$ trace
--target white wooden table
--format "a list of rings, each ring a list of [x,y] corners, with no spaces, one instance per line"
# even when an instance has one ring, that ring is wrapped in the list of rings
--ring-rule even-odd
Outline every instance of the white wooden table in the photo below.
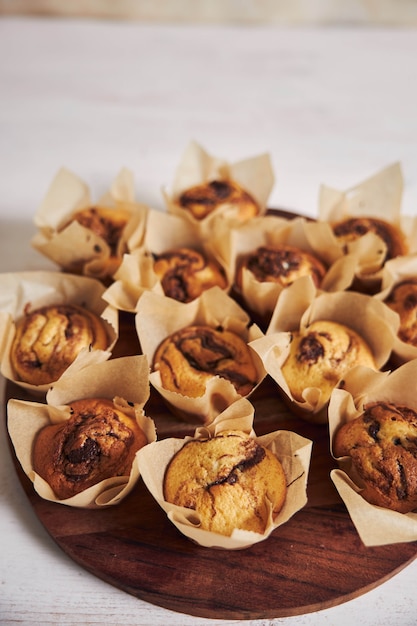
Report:
[[[0,20],[0,271],[53,267],[29,247],[33,215],[57,169],[64,164],[83,178],[97,195],[106,190],[110,181],[123,165],[134,171],[138,198],[162,210],[161,185],[169,184],[184,147],[194,138],[211,153],[232,161],[268,151],[272,158],[277,180],[269,203],[315,216],[319,185],[324,182],[342,190],[395,161],[401,161],[405,177],[404,213],[417,213],[417,31],[337,28],[293,30],[255,27],[194,26],[4,18]],[[15,476],[6,439],[5,420],[2,413],[0,444],[0,624],[173,624],[228,624],[224,621],[197,619],[147,604],[95,578],[66,557],[51,540],[35,516]],[[304,626],[360,623],[365,626],[415,625],[417,565],[416,561],[376,589],[345,604],[310,615],[241,623]]]

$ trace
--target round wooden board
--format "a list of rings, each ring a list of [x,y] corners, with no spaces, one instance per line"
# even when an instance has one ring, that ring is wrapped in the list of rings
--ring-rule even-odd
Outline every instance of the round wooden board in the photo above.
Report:
[[[363,545],[347,512],[328,474],[335,463],[330,455],[327,426],[310,424],[292,414],[280,398],[276,384],[268,376],[251,397],[255,410],[254,428],[258,435],[286,428],[313,440],[312,456],[308,486],[308,505],[264,541],[242,551],[225,551],[200,547],[187,539],[170,523],[141,480],[130,495],[118,505],[104,510],[87,510],[71,508],[41,499],[37,494],[15,458],[16,471],[37,516],[62,550],[84,568],[112,585],[153,604],[172,610],[200,617],[223,619],[269,619],[303,614],[337,605],[363,594],[385,581],[407,565],[416,557],[416,543],[408,543],[368,548]],[[155,420],[159,438],[192,434],[196,427],[182,423],[172,416],[157,393],[153,389],[145,412]],[[133,316],[122,314],[119,340],[113,355],[134,354],[139,350],[133,323]],[[10,397],[33,400],[17,386],[7,383],[5,403]]]

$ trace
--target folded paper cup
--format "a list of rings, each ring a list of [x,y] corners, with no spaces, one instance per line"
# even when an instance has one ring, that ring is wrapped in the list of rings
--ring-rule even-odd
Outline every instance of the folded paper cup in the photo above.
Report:
[[[38,231],[32,240],[32,246],[64,270],[105,280],[112,276],[120,264],[124,253],[134,250],[141,244],[144,233],[147,211],[147,207],[134,201],[134,192],[133,175],[128,169],[122,168],[109,189],[94,205],[87,184],[66,168],[61,168],[54,178],[34,218]],[[98,211],[105,212],[98,223],[81,222],[76,219],[74,214],[93,207]]]
[[[319,199],[319,219],[322,231],[322,243],[328,247],[339,246],[341,250],[353,255],[351,260],[354,264],[354,270],[355,276],[354,287],[372,293],[380,290],[381,278],[381,270],[386,260],[386,256],[388,251],[386,239],[370,232],[356,240],[346,244],[338,242],[330,225],[352,217],[361,218],[381,219],[400,231],[407,251],[401,254],[414,253],[417,249],[417,218],[401,215],[401,207],[403,191],[403,177],[400,163],[394,163],[364,181],[345,191],[339,191],[325,185],[321,185]]]
[[[90,508],[99,508],[118,504],[132,489],[139,478],[138,465],[134,462],[129,476],[117,476],[103,480],[73,496],[63,500],[57,498],[50,486],[33,468],[32,452],[35,439],[41,429],[51,424],[64,423],[70,417],[69,404],[74,401],[89,398],[106,398],[113,401],[114,406],[135,419],[144,433],[148,443],[156,441],[156,433],[153,421],[145,415],[144,406],[149,396],[148,363],[143,355],[110,360],[93,366],[88,366],[82,371],[66,377],[57,382],[48,393],[46,404],[13,399],[9,400],[7,409],[8,419],[8,430],[18,459],[24,471],[33,483],[36,492],[44,499],[73,507]]]
[[[263,326],[268,324],[277,301],[284,288],[297,280],[302,276],[311,275],[317,288],[326,291],[339,291],[351,286],[354,274],[352,269],[351,256],[343,255],[337,248],[333,254],[329,246],[323,246],[316,223],[301,216],[291,220],[274,215],[267,215],[231,228],[222,223],[217,223],[213,229],[213,239],[212,246],[216,249],[218,257],[222,258],[235,290],[243,301],[250,314],[260,317]],[[261,248],[279,249],[285,246],[289,249],[275,257],[267,255],[264,263],[260,262],[258,266],[259,278],[248,266],[248,257],[255,259]],[[275,279],[270,278],[274,274]]]
[[[60,304],[70,304],[79,306],[97,315],[102,321],[108,337],[108,346],[106,350],[83,348],[65,373],[71,373],[91,364],[97,363],[108,359],[117,340],[119,331],[118,312],[103,300],[102,296],[105,289],[101,282],[91,278],[56,272],[38,271],[21,272],[0,274],[0,339],[1,357],[0,372],[8,379],[31,392],[44,394],[49,389],[49,384],[34,385],[19,380],[11,361],[10,355],[16,328],[16,322],[29,310],[34,310],[42,306]]]
[[[383,303],[367,295],[353,292],[317,293],[309,278],[305,277],[286,289],[281,295],[266,333],[264,336],[250,343],[251,347],[259,354],[268,373],[276,382],[290,408],[298,415],[309,421],[324,424],[327,420],[327,408],[328,398],[320,387],[309,387],[307,383],[302,395],[303,401],[295,399],[291,391],[290,384],[285,378],[282,369],[289,354],[293,331],[305,331],[311,323],[319,320],[336,322],[352,329],[367,343],[372,353],[376,368],[380,369],[388,360],[392,350],[398,326],[398,316],[387,308]],[[330,359],[331,355],[324,354],[317,359]]]
[[[243,309],[231,298],[218,287],[213,287],[205,292],[197,299],[189,303],[181,303],[151,292],[144,293],[140,300],[135,320],[137,333],[142,350],[147,357],[151,366],[150,382],[165,400],[172,412],[183,420],[193,423],[208,423],[229,405],[242,397],[229,380],[220,376],[214,376],[207,382],[203,396],[191,397],[168,390],[163,387],[159,371],[153,371],[154,355],[161,342],[178,330],[192,325],[202,325],[234,332],[247,343],[263,334],[255,324],[250,325],[250,319]],[[260,358],[250,349],[256,370],[256,381],[252,391],[260,384],[266,374]],[[190,360],[191,371],[195,367]]]
[[[266,204],[274,183],[274,177],[269,155],[265,154],[249,158],[234,163],[209,155],[197,142],[190,142],[185,151],[175,173],[175,177],[170,190],[163,190],[166,205],[169,212],[183,216],[195,225],[201,236],[206,237],[210,235],[210,230],[213,224],[213,220],[224,219],[231,224],[250,219],[253,215],[248,216],[237,206],[229,202],[224,202],[199,221],[186,209],[180,206],[178,199],[183,192],[193,187],[215,181],[229,181],[237,183],[256,201],[258,214],[264,214],[266,210]]]
[[[393,372],[375,372],[366,368],[355,368],[345,378],[343,388],[335,389],[332,393],[328,408],[331,451],[333,455],[332,443],[336,432],[341,425],[354,419],[362,414],[365,405],[372,402],[391,403],[417,411],[417,404],[415,390],[415,382],[417,374],[417,361],[413,360],[405,364]],[[331,471],[331,478],[346,506],[361,539],[366,546],[376,546],[417,540],[417,512],[411,512],[406,514],[371,504],[361,495],[363,485],[348,457],[337,458],[340,468]]]
[[[189,301],[200,295],[200,291],[205,290],[216,284],[227,292],[230,286],[227,275],[221,259],[216,255],[216,251],[208,242],[200,239],[195,227],[190,221],[176,215],[150,209],[148,215],[143,245],[130,254],[125,254],[121,265],[114,276],[114,281],[104,293],[103,298],[118,309],[136,313],[140,297],[146,291],[151,291],[168,296],[180,301]],[[162,254],[165,258],[166,273],[158,272],[155,263]]]
[[[182,439],[169,438],[149,445],[137,453],[137,461],[141,475],[149,491],[179,531],[193,541],[205,547],[232,550],[243,549],[268,538],[273,531],[286,522],[299,510],[303,508],[308,500],[306,494],[312,442],[291,431],[276,431],[258,438],[252,429],[254,409],[248,400],[242,398],[217,416],[210,426],[198,428],[193,436]],[[285,502],[280,512],[274,518],[270,511],[269,519],[263,534],[243,530],[236,528],[230,537],[201,529],[198,513],[193,510],[171,504],[164,499],[163,484],[166,469],[173,456],[189,439],[199,439],[214,436],[225,430],[242,430],[254,437],[259,444],[272,450],[283,466],[287,484],[287,493]]]

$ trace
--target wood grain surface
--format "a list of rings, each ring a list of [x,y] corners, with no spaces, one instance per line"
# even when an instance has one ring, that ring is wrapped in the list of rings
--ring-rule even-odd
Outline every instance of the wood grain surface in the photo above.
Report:
[[[241,551],[225,551],[200,547],[180,534],[140,481],[130,495],[118,505],[104,510],[85,510],[72,508],[40,499],[15,458],[16,471],[36,514],[51,536],[67,555],[84,568],[112,585],[146,601],[165,608],[195,616],[222,619],[254,619],[283,617],[303,614],[340,604],[365,593],[388,579],[416,557],[416,543],[408,543],[368,548],[363,545],[328,473],[335,464],[330,454],[327,425],[312,425],[292,414],[281,399],[275,382],[268,375],[251,398],[255,411],[254,427],[258,436],[281,428],[297,432],[313,441],[312,457],[308,485],[308,504],[285,524],[274,531],[267,540]],[[157,392],[152,390],[145,410],[155,421],[159,438],[192,434],[196,426],[179,422],[169,411]],[[136,354],[140,349],[134,329],[134,316],[122,313],[120,319],[120,337],[113,356]],[[9,382],[6,387],[5,403],[10,397],[30,399],[21,388]]]

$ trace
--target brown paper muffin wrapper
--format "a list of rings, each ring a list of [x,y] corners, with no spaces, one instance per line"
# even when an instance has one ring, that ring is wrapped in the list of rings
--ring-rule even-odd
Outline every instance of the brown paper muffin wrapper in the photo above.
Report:
[[[234,207],[217,209],[202,220],[197,220],[186,210],[177,204],[177,200],[180,194],[190,188],[216,179],[231,180],[237,183],[244,189],[257,201],[261,214],[266,213],[266,205],[274,183],[274,176],[271,161],[268,154],[263,154],[232,163],[209,154],[197,142],[190,142],[186,149],[176,170],[173,182],[170,190],[164,189],[163,193],[168,212],[180,215],[194,224],[202,237],[208,237],[214,220],[224,219],[230,224],[239,222],[238,213]]]
[[[134,462],[129,476],[119,476],[105,480],[63,501],[57,498],[47,482],[34,471],[32,461],[32,450],[37,433],[48,424],[63,422],[70,417],[68,402],[88,398],[106,398],[114,401],[114,406],[134,417],[146,436],[148,443],[154,442],[157,438],[153,420],[146,416],[143,408],[149,396],[148,364],[146,357],[142,356],[124,357],[104,362],[94,366],[89,366],[71,376],[67,376],[56,383],[47,394],[47,404],[10,399],[8,405],[8,430],[18,459],[24,471],[32,482],[37,493],[44,499],[73,507],[90,508],[99,508],[118,504],[132,489],[140,477],[138,465]]]
[[[156,349],[164,339],[181,328],[196,324],[207,325],[214,328],[220,326],[239,335],[248,343],[257,337],[263,336],[261,330],[254,324],[250,325],[250,319],[241,307],[218,287],[213,287],[202,294],[200,298],[185,304],[151,292],[144,293],[140,300],[135,320],[137,333],[143,353],[147,356],[149,363],[152,364]],[[231,382],[218,376],[214,377],[207,383],[204,395],[196,398],[189,397],[164,389],[162,385],[159,372],[153,371],[151,365],[150,382],[164,399],[174,414],[181,419],[194,424],[208,424],[229,405],[241,398]],[[253,352],[254,359],[258,375],[258,381],[252,392],[259,386],[266,374],[261,359]]]
[[[205,547],[232,550],[243,549],[268,538],[273,531],[286,522],[298,511],[304,507],[307,501],[306,493],[312,444],[310,440],[290,431],[276,431],[257,438],[253,428],[254,408],[248,400],[240,399],[216,417],[210,426],[197,428],[193,437],[182,439],[167,439],[151,444],[139,452],[136,457],[141,475],[149,491],[179,531],[193,541]],[[287,496],[283,507],[274,519],[271,513],[264,534],[235,529],[230,537],[200,529],[198,515],[195,511],[171,504],[163,499],[163,482],[166,469],[174,454],[190,439],[213,436],[227,429],[245,431],[255,438],[259,444],[272,450],[282,464],[287,480]]]
[[[101,279],[111,276],[120,263],[123,253],[136,249],[141,243],[143,238],[147,212],[147,206],[135,202],[133,176],[129,169],[123,168],[114,180],[109,190],[94,204],[88,186],[74,174],[65,168],[61,168],[54,178],[34,218],[35,224],[40,231],[32,238],[32,246],[59,266],[65,270]],[[115,213],[122,210],[128,212],[130,216],[120,239],[116,258],[111,258],[111,252],[108,244],[102,237],[75,221],[71,221],[72,216],[78,211],[95,205],[114,209]]]
[[[382,275],[381,291],[375,294],[375,298],[384,301],[389,295],[394,287],[403,280],[410,278],[417,278],[417,256],[411,255],[389,260],[385,265],[382,271]],[[403,341],[397,334],[393,348],[393,361],[396,365],[400,365],[417,357],[417,346],[411,344]]]
[[[216,223],[213,232],[212,246],[215,250],[218,257],[222,259],[228,273],[230,282],[236,284],[237,272],[242,258],[262,246],[290,245],[314,256],[323,263],[327,270],[319,289],[330,292],[344,290],[352,284],[355,273],[356,260],[350,255],[342,255],[340,249],[328,246],[328,240],[324,243],[321,236],[321,226],[303,217],[298,217],[291,220],[272,215],[267,215],[230,229],[225,223]],[[243,268],[241,290],[235,287],[251,311],[260,316],[264,322],[269,322],[273,310],[284,287],[278,283],[257,281],[249,270]]]
[[[343,389],[334,389],[329,404],[329,421],[330,443],[332,444],[335,432],[343,423],[353,420],[362,413],[365,404],[375,401],[391,402],[417,411],[417,401],[415,391],[415,383],[417,375],[417,361],[413,360],[407,363],[391,373],[387,372],[377,372],[361,367],[355,368],[346,376]],[[372,546],[413,541],[417,540],[417,513],[404,514],[368,503],[361,495],[361,484],[353,471],[348,456],[338,459],[340,468],[331,471],[331,478],[346,506],[361,539],[366,546]]]
[[[154,263],[153,254],[158,254],[182,247],[194,249],[204,253],[219,263],[225,269],[223,260],[218,254],[215,248],[206,240],[201,240],[194,224],[180,216],[150,209],[148,215],[144,237],[142,246],[129,254],[125,254],[121,265],[114,276],[114,281],[103,294],[104,299],[118,309],[136,313],[140,297],[146,291],[152,291],[159,294],[164,294],[161,282],[153,269]],[[224,290],[229,291],[229,283]]]
[[[44,394],[48,389],[50,385],[34,385],[17,380],[10,358],[10,352],[15,334],[15,324],[20,317],[24,315],[25,306],[30,305],[31,310],[47,305],[58,304],[74,304],[87,309],[102,318],[106,326],[109,343],[107,350],[87,349],[81,351],[78,356],[62,376],[70,374],[85,367],[108,359],[117,340],[119,331],[118,313],[116,309],[105,302],[102,298],[105,288],[100,282],[92,278],[45,271],[29,271],[0,274],[0,341],[1,357],[0,370],[5,378],[17,384],[32,393]]]
[[[400,163],[394,163],[383,169],[364,181],[344,191],[337,190],[325,185],[321,185],[319,197],[319,220],[323,245],[343,249],[333,234],[329,223],[338,221],[350,217],[362,216],[379,218],[392,223],[400,228],[408,240],[409,252],[414,253],[417,249],[417,218],[401,215],[401,208],[403,192],[403,177]],[[353,254],[356,266],[355,275],[362,285],[370,291],[378,290],[381,279],[381,272],[387,248],[380,238],[372,233],[368,233],[358,241],[348,244],[348,251]]]
[[[282,367],[290,351],[291,333],[306,328],[313,322],[319,320],[335,321],[353,329],[366,341],[372,352],[376,365],[379,369],[387,362],[392,350],[398,326],[398,316],[381,302],[368,295],[352,292],[318,293],[309,277],[304,277],[283,291],[278,302],[265,336],[253,341],[250,345],[260,356],[267,372],[274,379],[295,412],[306,420],[318,423],[327,423],[327,401],[323,400],[323,394],[319,388],[307,387],[303,394],[304,402],[299,402],[292,396],[289,386],[282,373]]]

